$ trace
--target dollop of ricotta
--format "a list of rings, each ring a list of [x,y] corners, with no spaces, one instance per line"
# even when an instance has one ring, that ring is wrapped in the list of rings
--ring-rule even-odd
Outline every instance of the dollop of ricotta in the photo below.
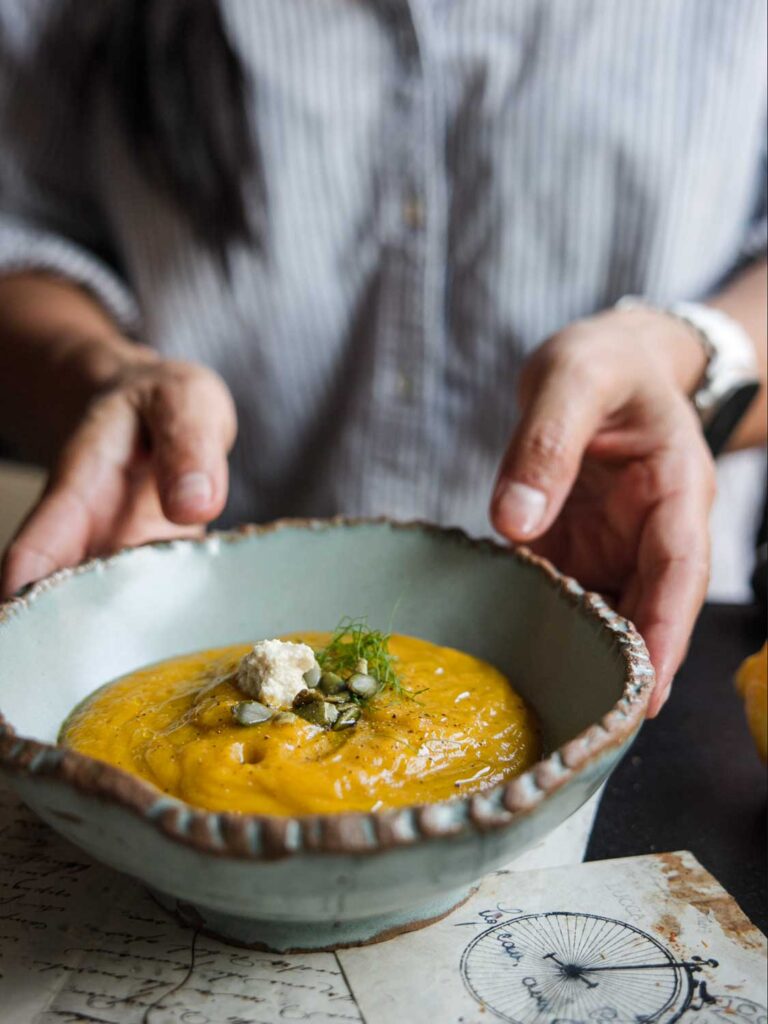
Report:
[[[314,651],[306,644],[274,639],[258,641],[249,653],[242,658],[237,668],[237,685],[242,692],[270,707],[289,707],[299,692],[307,686],[303,674],[317,666]]]

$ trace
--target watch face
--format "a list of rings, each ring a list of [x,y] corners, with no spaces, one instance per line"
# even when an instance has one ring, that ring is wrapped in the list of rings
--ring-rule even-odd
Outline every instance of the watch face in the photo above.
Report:
[[[704,430],[705,438],[713,455],[719,454],[724,448],[748,409],[759,390],[760,385],[756,382],[751,382],[742,385],[738,385],[724,395],[717,407],[713,412]]]

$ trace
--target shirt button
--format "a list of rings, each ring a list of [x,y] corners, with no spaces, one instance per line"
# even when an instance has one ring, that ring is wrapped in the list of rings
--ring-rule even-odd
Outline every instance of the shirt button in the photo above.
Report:
[[[425,221],[425,207],[423,202],[418,196],[412,196],[407,198],[403,205],[403,219],[406,226],[412,230],[418,230],[424,227]]]
[[[413,389],[411,380],[405,372],[399,371],[396,377],[396,390],[399,397],[403,399],[410,399],[412,396]]]

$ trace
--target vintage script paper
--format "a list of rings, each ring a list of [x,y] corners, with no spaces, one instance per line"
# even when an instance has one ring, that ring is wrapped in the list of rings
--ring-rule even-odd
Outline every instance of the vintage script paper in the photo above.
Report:
[[[333,953],[305,956],[266,954],[227,946],[177,925],[136,882],[93,863],[0,789],[0,1021],[4,1024],[258,1024],[310,1021],[314,1024],[359,1024],[362,1020]]]
[[[286,955],[259,953],[228,946],[177,925],[135,882],[91,862],[0,789],[0,1022],[8,1024],[271,1024],[307,1021],[317,1024],[491,1024],[496,1021],[620,1024],[624,1021],[670,1022],[691,1015],[689,1024],[765,1024],[765,940],[689,854],[673,854],[547,870],[500,872],[487,878],[468,902],[439,924],[380,944],[334,954]]]

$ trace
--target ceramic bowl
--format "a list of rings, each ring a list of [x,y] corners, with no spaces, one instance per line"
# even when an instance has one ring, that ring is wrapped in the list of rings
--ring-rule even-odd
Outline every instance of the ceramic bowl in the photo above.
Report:
[[[186,541],[151,544],[56,573],[0,609],[0,771],[41,818],[94,857],[145,882],[161,901],[193,925],[234,942],[277,950],[331,948],[369,941],[437,919],[464,898],[475,881],[531,846],[580,807],[603,782],[640,727],[654,675],[639,634],[602,601],[527,552],[470,540],[458,531],[383,521],[289,521]],[[71,708],[104,681],[172,655],[304,629],[332,629],[343,615],[366,616],[371,625],[386,628],[396,607],[395,629],[483,657],[506,673],[540,716],[548,756],[510,783],[444,803],[386,811],[289,818],[213,813],[193,808],[125,772],[56,745],[57,729]]]

